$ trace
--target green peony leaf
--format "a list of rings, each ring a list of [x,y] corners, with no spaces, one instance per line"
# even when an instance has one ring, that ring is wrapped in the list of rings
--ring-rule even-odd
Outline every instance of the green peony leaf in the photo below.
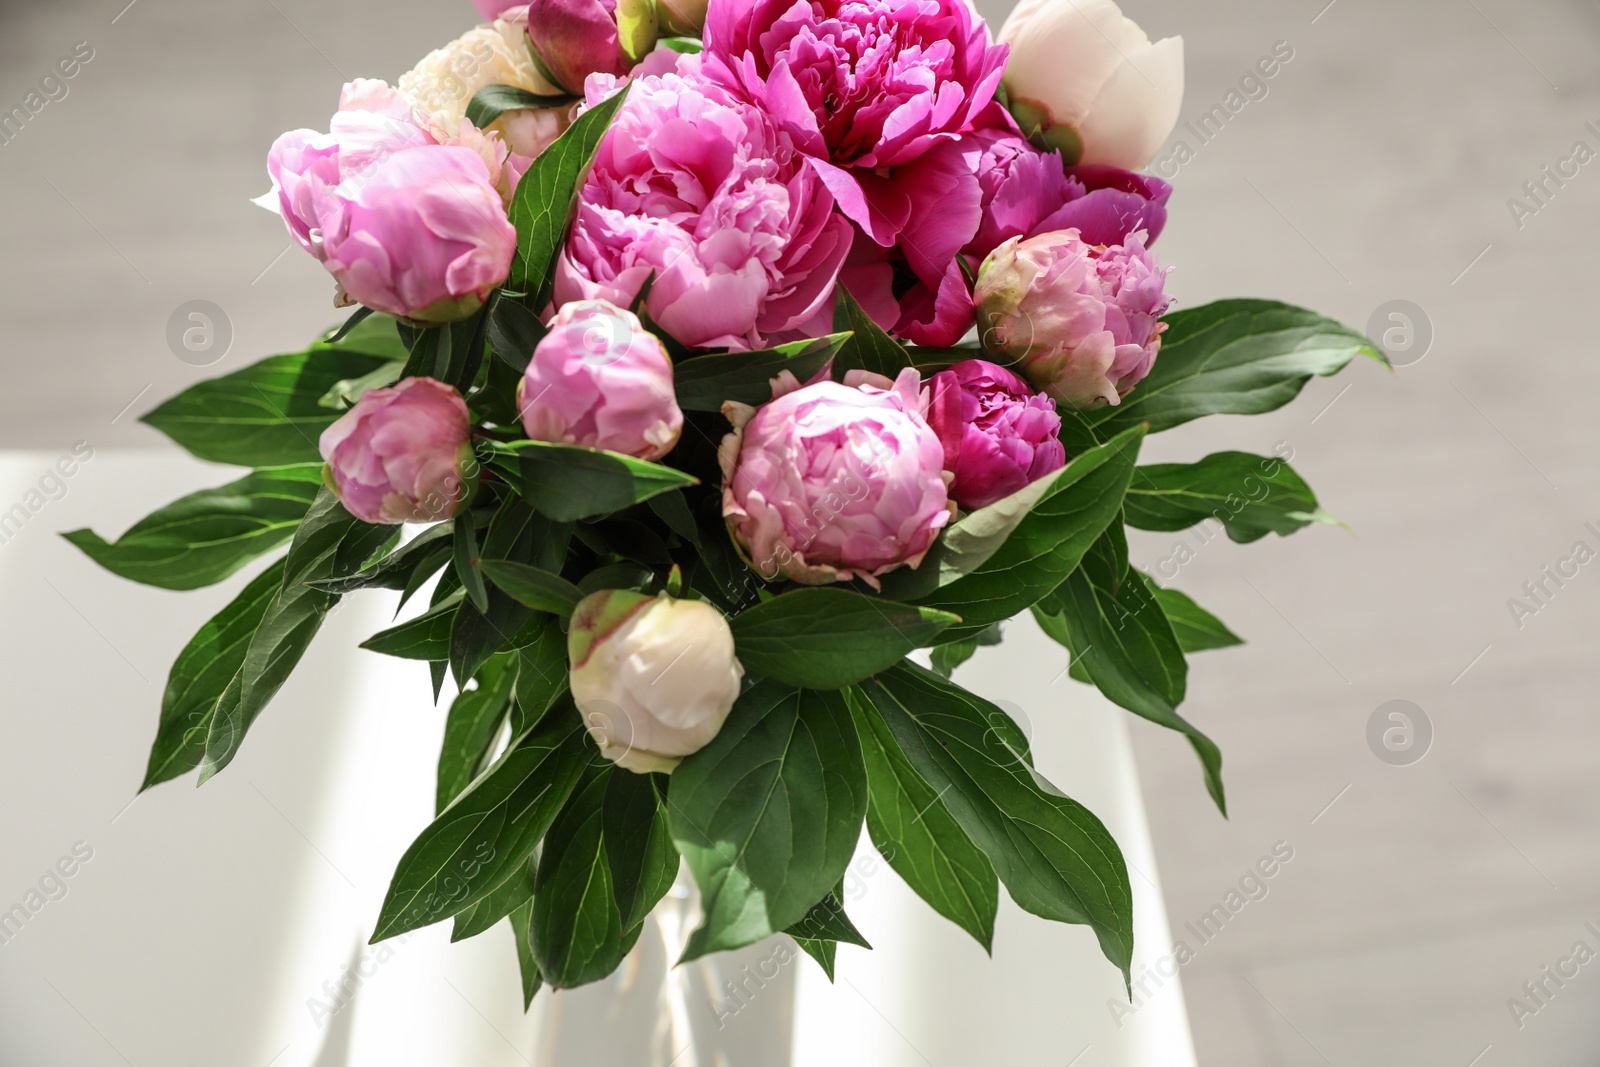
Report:
[[[1186,695],[1187,664],[1176,634],[1157,600],[1152,583],[1139,571],[1131,568],[1120,586],[1115,582],[1111,563],[1102,552],[1087,554],[1080,569],[1071,576],[1049,603],[1035,607],[1036,616],[1047,633],[1070,650],[1074,662],[1111,701],[1149,720],[1187,735],[1202,762],[1208,791],[1223,814],[1227,814],[1219,748],[1208,737],[1176,712]]]
[[[508,111],[538,108],[567,107],[578,99],[566,94],[550,95],[536,94],[516,86],[496,84],[483,87],[474,94],[467,107],[465,117],[480,130],[485,129]]]
[[[897,663],[913,650],[930,644],[943,629],[962,620],[946,612],[869,597],[846,589],[817,587],[792,591],[766,601],[731,619],[739,660],[755,673],[793,686],[814,689],[840,689]]]
[[[364,320],[339,342],[319,342],[303,352],[273,356],[229,374],[196,384],[143,416],[140,420],[163,433],[194,455],[207,461],[259,468],[322,461],[317,447],[320,434],[342,414],[320,403],[337,385],[369,376],[408,356],[391,317],[375,314]]]
[[[1145,422],[1153,434],[1209,414],[1257,414],[1274,410],[1294,399],[1311,377],[1335,374],[1360,354],[1387,365],[1388,361],[1368,338],[1349,328],[1306,309],[1266,300],[1225,300],[1170,314],[1154,370],[1117,404],[1083,413],[1087,421],[1105,434],[1114,434]]]
[[[1337,520],[1321,509],[1309,485],[1282,459],[1232,451],[1212,454],[1193,464],[1159,464],[1139,467],[1129,487],[1125,505],[1128,524],[1136,528],[1157,531],[1178,531],[1212,518],[1223,525],[1233,541],[1246,544],[1272,533],[1286,536],[1316,521],[1337,524]]]
[[[1017,755],[1008,740],[1014,726],[999,708],[908,662],[861,684],[861,695],[880,716],[907,763],[934,789],[953,818],[988,858],[1013,899],[1026,911],[1056,921],[1090,925],[1105,955],[1128,979],[1133,945],[1132,900],[1125,861],[1107,829],[1088,810],[1060,793]]]
[[[465,598],[464,590],[457,590],[421,615],[379,632],[361,644],[361,648],[382,654],[404,659],[435,661],[448,658],[450,647],[450,637],[456,616]]]
[[[578,587],[555,574],[527,565],[504,560],[479,559],[476,564],[481,573],[513,599],[538,611],[569,617],[584,595]]]
[[[937,790],[907,760],[884,719],[862,700],[858,689],[848,694],[867,769],[869,797],[866,825],[874,846],[914,892],[939,913],[969,933],[990,953],[998,904],[998,878],[991,863],[953,816]]]
[[[701,891],[704,922],[689,938],[684,960],[750,944],[797,923],[842,877],[858,841],[866,805],[866,781],[859,743],[841,693],[796,690],[771,681],[760,681],[742,694],[721,730],[708,746],[684,760],[672,776],[669,810],[673,836]]]
[[[833,329],[837,333],[850,334],[834,362],[834,378],[840,381],[848,370],[861,369],[892,379],[913,362],[908,350],[876,324],[841,283],[836,289]]]
[[[552,267],[565,238],[581,186],[586,179],[600,142],[630,90],[626,85],[609,98],[585,110],[569,128],[536,158],[517,186],[509,214],[518,235],[518,245],[507,284],[509,288],[535,297],[535,306],[549,283]]]
[[[515,655],[493,657],[478,673],[475,688],[462,691],[453,700],[447,716],[437,775],[436,814],[440,813],[468,787],[487,767],[496,740],[510,712],[518,671]]]
[[[221,702],[237,702],[240,695],[239,675],[250,640],[282,584],[283,562],[277,561],[252,580],[240,594],[201,628],[179,655],[170,670],[163,698],[157,737],[153,743],[141,791],[183,775],[201,765],[210,724]]]
[[[1172,627],[1180,647],[1185,654],[1240,645],[1245,642],[1216,617],[1201,607],[1188,595],[1176,589],[1159,587],[1151,583],[1153,593]]]
[[[530,860],[516,870],[487,896],[455,915],[450,939],[452,943],[468,939],[484,932],[531,902],[534,891],[534,861]]]
[[[322,487],[320,465],[309,464],[258,470],[224,486],[189,494],[142,519],[114,543],[85,528],[62,535],[103,567],[130,580],[166,589],[189,590],[220,582],[257,557],[289,541]]]
[[[527,862],[582,775],[594,752],[575,713],[550,716],[523,736],[420,834],[401,858],[380,911],[372,944],[458,914],[486,897]]]
[[[678,403],[686,411],[720,412],[725,400],[758,406],[772,400],[772,380],[787,369],[803,385],[826,366],[850,339],[848,333],[836,333],[818,338],[788,343],[764,350],[705,354],[686,359],[674,367],[674,385]]]
[[[895,598],[957,614],[964,620],[940,633],[942,643],[968,639],[1026,609],[1054,590],[1076,567],[1083,556],[1119,514],[1144,431],[1137,426],[1074,458],[1060,471],[995,504],[967,515],[949,528],[915,572],[904,568],[884,576],[884,594]]]
[[[199,777],[202,784],[226,767],[236,755],[250,726],[287,680],[339,597],[308,584],[313,581],[347,576],[358,571],[397,538],[397,527],[372,525],[357,520],[344,509],[330,490],[324,488],[311,506],[294,537],[285,560],[283,582],[278,595],[272,599],[251,640],[239,678],[240,694],[237,702],[221,701],[210,724]]]
[[[616,512],[671,490],[698,484],[698,479],[672,468],[611,452],[577,446],[524,440],[492,446],[489,463],[504,475],[531,507],[557,521],[577,521]]]

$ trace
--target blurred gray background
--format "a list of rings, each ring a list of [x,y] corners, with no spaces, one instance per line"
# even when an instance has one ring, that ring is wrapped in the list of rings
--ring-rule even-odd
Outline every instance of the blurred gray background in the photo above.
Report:
[[[1129,0],[1123,7],[1154,36],[1184,35],[1189,69],[1183,120],[1197,122],[1283,41],[1294,56],[1205,144],[1182,124],[1156,166],[1178,186],[1160,252],[1184,305],[1242,294],[1305,303],[1362,328],[1389,301],[1408,301],[1426,352],[1414,344],[1393,375],[1370,363],[1309,386],[1298,402],[1268,417],[1203,420],[1151,441],[1147,459],[1191,459],[1226,447],[1268,453],[1281,442],[1348,531],[1325,526],[1243,547],[1186,534],[1138,536],[1135,561],[1196,596],[1250,643],[1195,658],[1185,712],[1223,747],[1232,819],[1211,808],[1189,747],[1169,733],[1136,722],[1135,741],[1175,938],[1209,911],[1280,840],[1295,850],[1264,898],[1243,908],[1182,970],[1200,1064],[1233,1067],[1315,1064],[1581,1067],[1600,1049],[1600,963],[1556,983],[1542,978],[1582,942],[1600,951],[1600,779],[1594,641],[1600,630],[1600,562],[1527,601],[1523,588],[1583,543],[1600,552],[1600,493],[1593,243],[1600,217],[1600,160],[1554,182],[1541,169],[1600,148],[1600,6],[1577,0],[1333,0]],[[473,18],[468,0],[55,1],[49,4],[0,3],[0,111],[10,110],[81,40],[94,56],[0,154],[0,354],[5,368],[0,450],[169,448],[133,416],[189,382],[301,344],[335,318],[325,273],[289,245],[280,222],[246,201],[266,188],[264,151],[282,129],[324,125],[346,77],[394,77]],[[175,359],[164,337],[173,309],[198,298],[220,305],[232,327],[232,349],[214,368]],[[143,745],[155,712],[143,686],[134,700],[72,730],[85,745]],[[25,811],[7,811],[0,825],[5,870],[32,871],[70,844],[29,833]],[[1403,766],[1368,742],[1369,719],[1389,700],[1410,700],[1418,740]],[[153,664],[204,614],[160,597],[143,634]],[[14,743],[0,749],[0,776],[35,767],[45,755]],[[26,741],[24,722],[49,710],[6,701],[0,730]],[[28,588],[6,588],[7,613],[19,626],[40,610]],[[1071,692],[1040,694],[1039,711],[1074,712]],[[61,791],[29,803],[71,806],[76,782],[64,769]],[[143,912],[153,953],[159,953],[160,913]],[[8,677],[44,668],[4,658]],[[0,884],[0,904],[28,888]],[[1511,597],[1538,609],[1514,619]]]

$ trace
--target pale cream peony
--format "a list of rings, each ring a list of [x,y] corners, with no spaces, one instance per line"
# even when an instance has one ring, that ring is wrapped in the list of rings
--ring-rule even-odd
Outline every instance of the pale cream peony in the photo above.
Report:
[[[398,80],[398,91],[443,132],[443,139],[456,142],[471,138],[471,125],[465,118],[467,107],[476,92],[489,85],[509,85],[538,95],[557,96],[562,92],[540,75],[530,54],[526,36],[526,7],[514,7],[503,17],[479,26],[444,47],[434,51]],[[564,130],[570,120],[570,107],[510,111],[488,126],[486,131],[496,133],[513,155],[524,157],[520,167],[515,159],[507,169],[519,178],[521,170]]]
[[[1182,37],[1165,38],[1156,43],[1111,0],[1020,0],[997,37],[1011,48],[1003,80],[1013,113],[1034,142],[1060,150],[1068,163],[1106,164],[1137,171],[1149,163],[1177,122],[1185,84]]]

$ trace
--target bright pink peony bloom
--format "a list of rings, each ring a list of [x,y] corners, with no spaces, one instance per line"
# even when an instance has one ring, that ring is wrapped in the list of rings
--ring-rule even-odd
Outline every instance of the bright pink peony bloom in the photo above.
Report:
[[[655,275],[646,306],[653,321],[684,345],[747,347],[827,331],[835,279],[852,241],[848,223],[833,213],[834,200],[814,171],[759,109],[696,77],[695,57],[685,56],[677,71],[634,78],[627,100],[602,143],[581,195],[574,225],[556,268],[554,295],[556,306],[575,299],[600,298],[628,307],[648,278]],[[616,80],[596,74],[589,82],[590,103],[605,98]]]
[[[1033,392],[1027,383],[1008,370],[979,358],[958,363],[932,377],[928,421],[944,446],[945,469],[954,475],[949,494],[963,509],[976,510],[1013,494],[1032,482],[1065,466],[1066,454],[1059,437],[1061,420],[1050,398]]]
[[[1165,325],[1159,321],[1172,302],[1163,290],[1166,273],[1145,247],[1144,233],[1134,233],[1121,245],[1105,247],[1086,245],[1074,229],[1040,234],[1025,240],[1014,237],[1000,245],[984,263],[974,295],[986,350],[1002,353],[1017,363],[1027,380],[1058,401],[1081,408],[1117,403],[1152,369]]]
[[[926,401],[915,369],[906,369],[895,382],[853,371],[845,384],[824,380],[790,390],[757,410],[732,402],[723,407],[735,429],[723,442],[719,453],[724,477],[723,514],[733,536],[754,567],[768,580],[782,574],[807,585],[860,578],[876,587],[876,576],[904,565],[917,566],[950,516],[941,442],[924,419]]]
[[[660,341],[632,313],[602,300],[569,302],[563,306],[536,347],[519,388],[519,408],[529,439],[599,448],[650,460],[658,459],[675,447],[684,419],[675,398],[671,363]]]
[[[963,134],[994,96],[1005,65],[1007,47],[993,44],[988,29],[966,0],[711,0],[704,29],[708,75],[727,82],[768,111],[802,151],[817,158],[842,211],[883,245],[889,245],[908,219],[902,195],[893,191],[894,179],[874,172],[912,162],[937,144]]]
[[[436,522],[452,516],[471,491],[476,469],[471,447],[471,421],[465,401],[454,388],[431,378],[416,377],[363,394],[352,409],[326,429],[320,438],[320,451],[327,464],[325,475],[349,513],[366,522],[387,524]]]
[[[363,81],[349,84],[327,135],[301,129],[280,135],[269,153],[268,168],[274,190],[262,199],[278,209],[292,236],[340,281],[342,303],[358,302],[374,309],[419,322],[448,322],[471,315],[508,273],[517,238],[494,184],[504,148],[467,126],[459,143],[444,145],[405,100],[381,82]]]

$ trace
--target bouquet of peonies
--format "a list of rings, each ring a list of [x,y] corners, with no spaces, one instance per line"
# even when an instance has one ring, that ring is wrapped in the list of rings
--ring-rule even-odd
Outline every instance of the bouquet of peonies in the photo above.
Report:
[[[214,584],[287,541],[289,548],[193,637],[172,667],[144,786],[225,768],[342,596],[379,587],[428,604],[362,647],[430,664],[436,699],[452,679],[433,821],[400,858],[373,940],[452,918],[459,937],[512,921],[526,994],[600,980],[618,966],[686,860],[703,914],[685,960],[786,932],[832,974],[836,943],[866,944],[842,910],[840,883],[862,831],[926,902],[990,948],[1000,883],[1029,913],[1089,927],[1126,977],[1133,941],[1125,861],[1101,822],[1034,771],[1026,736],[1001,710],[948,679],[1022,611],[1065,647],[1062,663],[1124,708],[1187,735],[1217,806],[1224,804],[1218,747],[1180,715],[1188,653],[1239,643],[1217,618],[1129,565],[1125,526],[1171,532],[1214,518],[1240,543],[1326,518],[1285,458],[1224,451],[1191,463],[1136,466],[1142,437],[1208,414],[1269,412],[1372,348],[1362,336],[1308,311],[1268,301],[1233,300],[1173,313],[1153,246],[1166,223],[1169,184],[1140,173],[1174,125],[1182,92],[1181,41],[1151,41],[1108,0],[1024,0],[995,39],[965,0],[545,0],[518,7],[477,0],[485,21],[398,79],[347,84],[327,133],[293,130],[271,147],[266,205],[336,280],[336,304],[358,310],[302,353],[278,355],[186,390],[143,418],[198,457],[251,472],[165,506],[110,543],[85,529],[67,537],[114,573],[171,590]]]

